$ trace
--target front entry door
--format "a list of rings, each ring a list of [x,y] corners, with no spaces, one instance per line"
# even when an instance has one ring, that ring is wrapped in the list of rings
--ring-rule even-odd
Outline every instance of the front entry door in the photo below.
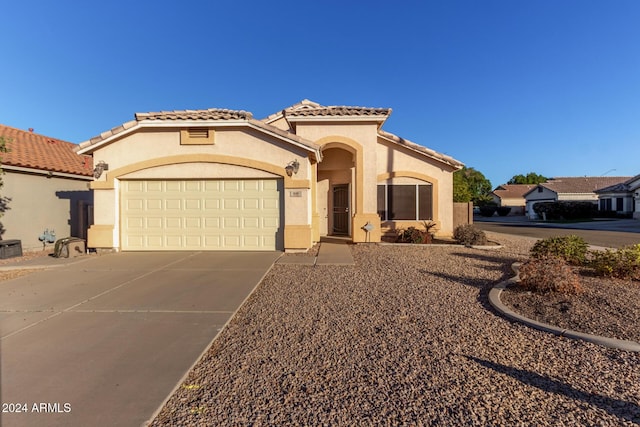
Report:
[[[333,187],[333,235],[349,235],[349,184],[337,185]]]

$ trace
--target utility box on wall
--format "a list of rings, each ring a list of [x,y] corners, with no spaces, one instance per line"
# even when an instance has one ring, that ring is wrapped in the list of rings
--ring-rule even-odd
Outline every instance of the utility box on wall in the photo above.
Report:
[[[23,256],[21,255],[23,254],[22,249],[21,240],[0,240],[0,259],[4,259]]]

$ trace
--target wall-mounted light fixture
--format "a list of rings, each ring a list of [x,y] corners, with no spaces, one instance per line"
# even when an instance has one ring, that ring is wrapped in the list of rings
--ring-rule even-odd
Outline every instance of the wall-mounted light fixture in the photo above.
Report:
[[[294,161],[289,162],[285,168],[286,173],[290,178],[293,174],[297,174],[300,165],[296,158]]]
[[[108,164],[101,160],[95,166],[93,172],[93,174],[96,179],[100,178],[103,172],[108,170],[109,168]]]

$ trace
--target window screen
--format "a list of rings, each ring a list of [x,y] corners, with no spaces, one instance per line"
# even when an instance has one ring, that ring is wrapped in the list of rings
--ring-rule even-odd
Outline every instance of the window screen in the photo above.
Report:
[[[428,220],[433,218],[432,185],[378,185],[377,190],[377,199],[378,213],[382,221],[389,220]]]

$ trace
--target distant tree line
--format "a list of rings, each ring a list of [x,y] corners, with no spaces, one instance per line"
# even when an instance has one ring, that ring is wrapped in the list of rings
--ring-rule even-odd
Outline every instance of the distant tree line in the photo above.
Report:
[[[519,174],[512,177],[506,184],[531,184],[535,185],[546,182],[548,178],[533,172],[531,172],[526,175]]]
[[[475,205],[480,206],[492,203],[492,196],[491,198],[492,187],[491,182],[479,171],[471,167],[464,167],[453,174],[453,201],[466,203],[471,201]],[[525,175],[521,174],[515,175],[509,180],[507,184],[530,184],[535,185],[546,182],[549,179],[534,172],[531,172]]]

